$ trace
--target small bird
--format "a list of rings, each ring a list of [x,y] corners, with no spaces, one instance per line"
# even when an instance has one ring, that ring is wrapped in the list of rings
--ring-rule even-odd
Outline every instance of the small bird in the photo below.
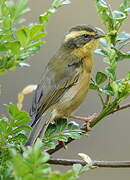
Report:
[[[47,65],[43,74],[42,79],[37,88],[34,95],[30,112],[30,116],[32,117],[32,125],[31,125],[33,129],[30,135],[28,140],[27,145],[31,145],[35,143],[35,142],[38,137],[42,137],[49,123],[54,120],[58,118],[65,117],[70,118],[68,117],[74,118],[85,121],[87,119],[76,116],[70,115],[78,108],[85,98],[89,87],[89,83],[91,78],[91,74],[93,63],[93,59],[92,55],[93,51],[97,48],[98,43],[98,39],[105,36],[102,34],[98,33],[96,29],[86,25],[77,25],[79,26],[72,27],[66,35],[59,49],[56,54],[52,57]]]

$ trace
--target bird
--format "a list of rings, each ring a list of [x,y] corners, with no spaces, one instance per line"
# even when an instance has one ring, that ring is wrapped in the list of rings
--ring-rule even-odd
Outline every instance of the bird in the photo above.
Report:
[[[38,85],[33,98],[30,113],[31,118],[32,116],[32,125],[31,123],[32,130],[27,141],[26,145],[32,145],[36,142],[37,138],[42,138],[45,131],[50,122],[54,121],[58,118],[66,117],[67,118],[73,118],[81,120],[85,120],[85,118],[78,117],[72,115],[75,111],[80,105],[86,97],[89,87],[89,83],[91,78],[91,74],[93,65],[93,54],[94,50],[98,47],[98,40],[105,36],[99,32],[98,32],[96,28],[84,24],[82,25],[78,25],[71,28],[66,34],[59,48],[52,58],[51,58],[46,66],[44,71],[40,82]]]

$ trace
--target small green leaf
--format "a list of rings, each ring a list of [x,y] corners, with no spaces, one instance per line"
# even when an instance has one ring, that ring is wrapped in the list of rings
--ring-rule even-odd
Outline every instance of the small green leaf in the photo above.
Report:
[[[123,12],[127,12],[126,9],[130,7],[130,1],[128,0],[123,0],[123,1],[120,6],[119,10]]]
[[[114,93],[112,87],[109,85],[105,86],[104,88],[100,88],[100,90],[101,92],[110,96],[114,96]]]
[[[82,168],[82,165],[80,164],[74,164],[73,167],[72,167],[74,172],[76,176],[79,176]]]
[[[48,21],[51,14],[52,13],[46,12],[45,13],[40,15],[39,18],[39,22],[44,25],[46,25],[46,24]]]
[[[96,84],[92,83],[89,84],[89,89],[94,90],[98,90],[98,88]]]
[[[32,120],[28,113],[23,111],[18,110],[17,106],[13,104],[9,104],[8,107],[8,111],[11,117],[15,120],[15,124],[16,126],[21,125],[28,122]]]
[[[116,81],[113,81],[111,84],[111,86],[115,94],[115,96],[118,96],[119,88],[119,87]]]
[[[101,72],[97,72],[96,76],[96,80],[95,78],[97,84],[99,85],[103,83],[107,80],[107,78],[106,74],[105,74]]]
[[[59,132],[63,131],[67,125],[67,119],[65,118],[59,118],[58,120],[57,118],[56,125],[56,131]]]
[[[0,51],[6,51],[7,49],[5,45],[6,44],[0,44]]]
[[[29,167],[27,163],[25,163],[25,161],[21,155],[13,151],[12,150],[12,155],[13,159],[12,160],[13,162],[12,163],[14,168],[13,170],[15,173],[17,178],[18,177],[23,177],[27,174],[29,173]]]
[[[110,45],[109,41],[105,38],[101,38],[100,41],[99,41],[102,46],[107,47]],[[104,49],[104,51],[105,51],[105,50]]]
[[[113,14],[113,18],[117,20],[121,20],[126,18],[126,14],[120,11],[113,11],[112,14]]]
[[[126,12],[130,12],[130,8],[127,8],[123,11]]]
[[[116,39],[118,41],[125,41],[130,39],[130,34],[125,32],[121,32],[120,35],[119,33]]]
[[[52,135],[56,130],[56,124],[54,124],[50,123],[45,133],[45,137],[48,137]]]
[[[20,29],[16,32],[16,35],[18,39],[19,40],[21,45],[24,47],[26,47],[28,41],[28,37],[26,32],[24,28]]]
[[[54,0],[52,4],[52,7],[56,9],[57,9],[63,5],[70,4],[71,3],[70,0]]]
[[[98,6],[99,6],[103,8],[107,8],[106,9],[108,8],[107,3],[103,0],[96,0],[97,7]]]
[[[79,124],[74,121],[70,121],[68,124],[68,129],[72,130],[79,129]]]
[[[29,11],[30,11],[30,8],[27,7],[28,4],[28,0],[18,0],[15,5],[15,18],[19,18],[19,17]]]
[[[38,138],[36,142],[33,146],[32,153],[34,154],[36,158],[40,158],[39,161],[42,163],[44,163],[48,161],[49,159],[49,154],[45,152],[42,151],[42,148],[43,144],[41,140],[39,139]],[[39,156],[41,155],[41,159]]]
[[[95,53],[103,56],[107,56],[107,52],[105,50],[101,49],[97,49],[96,48]]]
[[[15,54],[19,54],[20,50],[20,45],[19,41],[12,41],[14,42],[9,42],[5,43],[5,45],[6,49],[11,50],[12,54],[17,55]]]
[[[39,168],[41,171],[40,170],[41,174],[47,174],[51,172],[51,168],[49,164],[45,163],[47,164],[40,165],[42,166]],[[39,169],[38,172],[39,174]],[[41,180],[42,180],[42,179],[41,178]]]
[[[37,25],[33,25],[30,31],[30,38],[31,40],[35,40],[36,39],[37,41],[37,36],[39,40],[42,36],[43,38],[45,36],[45,32],[44,34],[43,31],[44,26],[41,24],[35,24]],[[39,37],[40,34],[40,38]]]
[[[68,138],[64,136],[59,136],[58,138],[58,142],[59,141],[67,142],[68,140]]]
[[[8,140],[10,142],[14,142],[18,144],[22,144],[20,143],[25,144],[27,141],[27,136],[25,134],[19,133],[20,134],[16,135],[15,136],[10,138],[10,136]]]
[[[12,132],[12,134],[15,134],[20,132],[24,130],[32,130],[32,127],[31,127],[27,125],[22,125],[22,126],[15,128]]]
[[[118,61],[125,60],[126,59],[130,59],[130,52],[128,52],[126,53],[121,51],[117,49],[116,50],[118,57]]]
[[[110,78],[113,80],[116,80],[116,74],[115,70],[116,68],[116,64],[115,64],[111,65],[111,66],[106,68],[105,70]]]

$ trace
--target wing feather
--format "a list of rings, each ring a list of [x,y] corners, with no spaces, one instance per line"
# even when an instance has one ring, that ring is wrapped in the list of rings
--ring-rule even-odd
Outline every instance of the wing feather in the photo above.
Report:
[[[81,60],[74,56],[69,57],[64,58],[60,59],[55,59],[58,57],[54,57],[48,64],[46,68],[46,72],[44,74],[42,78],[42,80],[35,92],[30,113],[33,119],[32,126],[34,126],[37,121],[42,115],[45,111],[53,105],[57,103],[62,97],[67,90],[77,82],[80,75],[78,71],[76,70],[79,65],[79,63]],[[67,58],[68,62],[65,62],[66,58]],[[59,64],[60,62],[60,66],[59,68]]]

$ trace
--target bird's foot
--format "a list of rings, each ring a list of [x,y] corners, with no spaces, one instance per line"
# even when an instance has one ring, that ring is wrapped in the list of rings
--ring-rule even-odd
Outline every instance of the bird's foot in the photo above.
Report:
[[[58,139],[58,143],[62,145],[65,150],[67,150],[67,146],[64,141],[59,141]]]
[[[96,113],[92,114],[93,115],[86,117],[77,116],[73,115],[75,116],[72,115],[68,117],[70,118],[83,121],[86,123],[87,127],[86,127],[89,132],[91,129],[90,124],[91,126],[92,121],[99,115]]]

